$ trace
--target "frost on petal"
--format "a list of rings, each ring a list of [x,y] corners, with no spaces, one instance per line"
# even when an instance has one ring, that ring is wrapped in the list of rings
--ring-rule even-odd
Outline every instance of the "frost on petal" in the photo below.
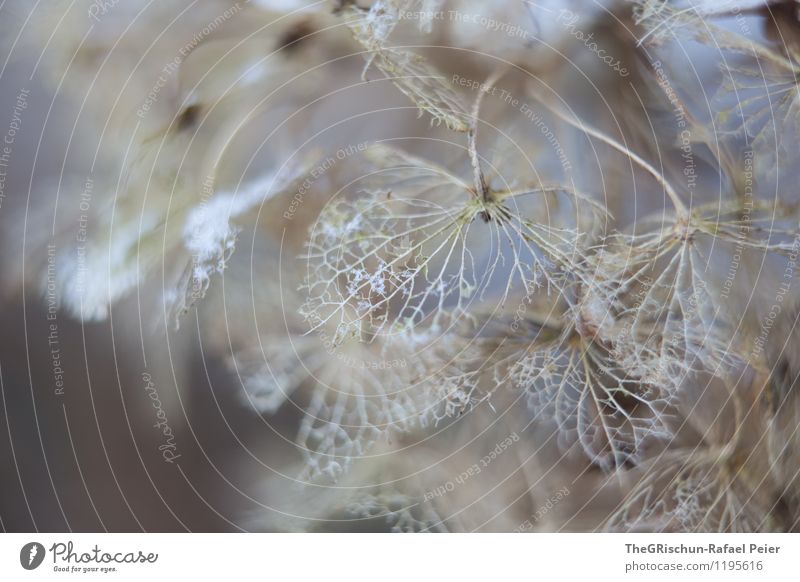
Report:
[[[297,101],[288,91],[274,95],[278,87],[311,67],[306,60],[326,49],[311,41],[309,51],[281,51],[279,41],[299,23],[314,28],[330,15],[322,12],[282,17],[251,5],[209,1],[188,13],[173,5],[154,4],[144,11],[135,3],[120,3],[98,15],[98,4],[82,0],[74,4],[51,0],[40,16],[52,24],[53,36],[41,38],[44,30],[37,26],[21,35],[20,42],[50,47],[49,57],[42,59],[42,70],[53,73],[77,116],[81,110],[94,112],[79,125],[76,141],[87,139],[85,157],[91,160],[91,174],[94,185],[83,246],[76,244],[73,230],[59,243],[56,284],[65,309],[92,320],[105,318],[111,306],[160,271],[164,281],[146,287],[163,291],[168,307],[179,313],[204,293],[211,275],[224,267],[237,235],[236,219],[256,195],[250,190],[216,192],[239,171],[236,154],[241,153],[247,127],[270,91],[270,115]],[[306,73],[291,88],[308,99],[320,77]],[[65,181],[84,176],[80,161],[65,166]],[[325,39],[335,44],[349,35],[346,31]],[[184,269],[187,252],[195,258],[191,269]],[[63,216],[69,215],[69,207],[57,217],[70,229]],[[163,23],[171,22],[170,34],[163,34]],[[160,293],[152,293],[156,302],[163,298]],[[250,30],[260,28],[260,34],[249,34]],[[74,192],[65,192],[63,201]]]
[[[184,249],[191,258],[176,288],[167,292],[166,299],[176,324],[179,317],[189,309],[193,303],[204,297],[213,275],[222,272],[235,248],[236,238],[241,229],[234,222],[270,199],[285,194],[298,186],[297,181],[305,175],[307,168],[303,163],[292,167],[285,167],[265,177],[243,186],[232,192],[218,192],[189,210],[184,221],[182,234]]]
[[[58,294],[64,307],[71,315],[87,320],[101,320],[107,317],[111,305],[129,293],[139,282],[140,269],[134,258],[134,252],[141,240],[143,232],[149,232],[159,225],[159,217],[152,213],[146,213],[135,223],[120,225],[114,230],[113,237],[99,238],[80,248],[80,254],[73,247],[58,250],[52,263],[55,277],[51,278],[50,268],[42,277],[41,287],[44,291],[52,283],[58,285]],[[154,258],[158,255],[151,254],[147,245],[140,249],[149,257]]]

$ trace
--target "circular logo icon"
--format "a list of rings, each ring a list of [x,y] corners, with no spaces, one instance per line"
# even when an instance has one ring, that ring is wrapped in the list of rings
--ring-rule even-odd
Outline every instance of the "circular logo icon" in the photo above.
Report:
[[[27,570],[32,570],[41,565],[45,557],[45,549],[43,545],[37,542],[30,542],[23,546],[20,552],[20,562],[23,568]]]

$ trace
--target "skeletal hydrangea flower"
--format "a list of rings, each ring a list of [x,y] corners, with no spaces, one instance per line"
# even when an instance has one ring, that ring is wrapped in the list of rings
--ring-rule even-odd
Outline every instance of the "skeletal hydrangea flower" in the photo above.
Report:
[[[800,499],[794,452],[798,411],[792,348],[774,350],[795,328],[774,331],[775,314],[794,303],[799,217],[790,171],[798,159],[798,50],[731,30],[724,18],[765,4],[660,1],[604,2],[386,0],[313,3],[261,0],[247,3],[209,2],[160,36],[175,7],[158,6],[134,23],[138,2],[122,4],[100,27],[78,20],[65,1],[46,3],[65,17],[52,42],[69,50],[41,60],[49,76],[74,67],[67,91],[95,107],[108,135],[100,140],[87,247],[76,245],[68,211],[51,236],[59,242],[52,272],[39,272],[40,288],[54,287],[67,311],[86,320],[100,320],[128,296],[154,300],[171,329],[196,310],[201,347],[227,364],[225,373],[243,406],[262,419],[288,458],[264,483],[265,496],[283,505],[253,527],[265,529],[312,529],[347,520],[403,531],[453,531],[604,527],[616,531],[770,531],[795,529]],[[703,108],[692,103],[667,60],[688,41],[704,47],[716,76]],[[553,491],[569,482],[570,514],[552,508]],[[71,196],[86,167],[65,168]],[[27,247],[36,264],[48,236]],[[609,63],[626,61],[628,77]],[[594,164],[601,179],[585,178]],[[34,219],[50,228],[51,215]],[[747,387],[742,370],[757,378]]]
[[[370,148],[369,155],[379,163],[375,175],[388,187],[352,201],[335,201],[326,209],[313,229],[307,257],[309,274],[304,288],[309,298],[303,310],[313,328],[332,323],[337,326],[337,339],[349,336],[364,337],[407,330],[429,317],[435,326],[442,314],[468,315],[471,304],[484,300],[487,289],[498,285],[498,278],[503,277],[501,303],[505,303],[515,284],[528,294],[541,287],[557,293],[572,266],[582,234],[573,228],[558,227],[516,214],[528,197],[545,199],[546,195],[558,191],[578,202],[582,197],[560,187],[537,187],[492,191],[480,177],[476,187],[436,165],[385,146]]]
[[[265,337],[260,348],[242,351],[236,356],[235,367],[243,377],[247,393],[246,401],[260,411],[274,415],[281,407],[302,408],[303,417],[295,440],[307,463],[301,473],[301,479],[338,481],[361,458],[370,456],[373,445],[393,439],[403,434],[425,432],[468,412],[490,396],[478,383],[478,370],[465,370],[466,362],[480,362],[476,348],[446,339],[433,330],[394,335],[369,344],[353,341],[336,345],[324,330],[311,336],[289,337],[290,346],[277,346],[276,339]]]

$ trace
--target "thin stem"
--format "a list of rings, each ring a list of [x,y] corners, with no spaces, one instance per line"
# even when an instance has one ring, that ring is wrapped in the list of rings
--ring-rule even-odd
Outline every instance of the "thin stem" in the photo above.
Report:
[[[661,184],[674,207],[679,221],[688,222],[690,215],[688,210],[674,189],[664,176],[652,165],[627,147],[596,129],[585,124],[582,120],[574,118],[559,109],[549,104],[534,92],[534,97],[544,106],[561,120],[610,146],[626,156],[650,174]]]
[[[477,152],[476,142],[477,138],[477,131],[474,127],[468,131],[468,148],[473,174],[473,180],[476,195],[484,201],[488,201],[488,187],[480,163]]]
[[[488,201],[489,190],[479,159],[477,151],[477,132],[480,107],[482,103],[484,95],[493,88],[493,87],[508,70],[508,66],[505,65],[494,70],[485,83],[483,88],[479,90],[471,111],[471,127],[468,132],[468,149],[473,172],[473,178],[476,195],[480,197],[484,202]]]

